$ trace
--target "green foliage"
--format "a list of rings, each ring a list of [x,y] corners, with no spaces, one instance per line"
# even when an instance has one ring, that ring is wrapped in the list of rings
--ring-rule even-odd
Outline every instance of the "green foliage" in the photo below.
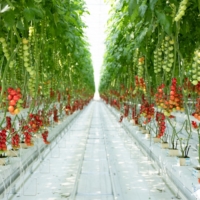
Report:
[[[83,88],[85,89],[85,93],[93,94],[95,90],[94,81],[93,68],[91,60],[91,55],[89,51],[89,45],[84,35],[84,29],[86,26],[81,17],[88,12],[85,7],[84,0],[47,0],[43,1],[29,0],[21,0],[17,1],[7,1],[1,4],[1,8],[8,8],[0,11],[0,38],[6,39],[6,41],[10,55],[11,60],[1,59],[0,68],[1,80],[3,83],[3,89],[17,85],[18,86],[23,87],[23,92],[35,97],[39,94],[45,98],[49,96],[49,89],[64,91],[67,88],[71,88],[72,91]],[[19,53],[20,46],[25,38],[29,41],[28,48],[29,72],[24,64],[23,58],[24,56]],[[26,86],[30,77],[34,80],[30,84],[33,89],[34,87],[34,95],[29,90]],[[31,40],[30,38],[29,27],[33,27],[34,32]],[[9,62],[14,62],[14,69],[9,67]],[[0,55],[3,55],[3,51],[0,43]],[[34,76],[32,71],[36,72]]]
[[[180,4],[180,0],[172,0],[168,1],[164,0],[122,0],[111,4],[110,17],[108,21],[106,45],[106,52],[104,56],[103,70],[102,71],[99,91],[103,93],[107,92],[114,88],[118,90],[120,85],[123,84],[129,88],[134,87],[133,82],[135,75],[138,75],[140,66],[138,59],[144,57],[145,59],[145,63],[143,67],[143,71],[140,70],[141,75],[145,80],[147,82],[151,81],[151,87],[155,88],[162,82],[169,86],[170,82],[169,79],[175,76],[182,85],[183,77],[191,77],[192,60],[195,49],[200,45],[199,41],[200,29],[198,25],[200,23],[199,10],[199,1],[193,0],[188,3],[185,14],[179,22],[175,22],[174,19],[177,13]],[[154,52],[159,46],[163,51],[165,44],[164,37],[171,37],[174,42],[174,50],[172,53],[174,58],[173,69],[167,74],[161,70],[158,74],[154,74]],[[125,80],[122,73],[129,75]],[[162,56],[161,54],[159,59],[163,60],[164,51]]]

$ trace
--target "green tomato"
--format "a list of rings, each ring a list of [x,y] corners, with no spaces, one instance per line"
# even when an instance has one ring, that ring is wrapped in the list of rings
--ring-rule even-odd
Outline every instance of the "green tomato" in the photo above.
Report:
[[[198,83],[198,81],[197,80],[193,80],[192,83],[193,85],[197,85]]]
[[[1,44],[2,43],[6,40],[5,39],[1,37],[0,40]]]
[[[5,53],[5,57],[7,58],[7,61],[10,57],[8,53]]]
[[[184,5],[182,6],[181,7],[180,12],[185,11],[187,7]]]
[[[188,2],[188,0],[183,0],[181,3],[184,5],[186,5]]]
[[[28,50],[28,46],[26,45],[27,44],[23,45],[23,50],[26,51]]]
[[[195,81],[197,79],[197,75],[193,75],[192,77]]]
[[[7,46],[7,45],[6,41],[4,41],[3,40],[2,45],[5,49]]]
[[[27,68],[28,68],[29,65],[28,62],[24,62],[24,67]]]
[[[195,57],[193,58],[194,62],[197,62],[198,61],[197,57]]]
[[[8,49],[7,48],[3,48],[3,50],[4,54],[8,53]]]
[[[165,36],[165,40],[168,41],[170,39],[169,36]]]
[[[30,72],[31,77],[32,76],[34,75],[34,71],[32,69]]]
[[[24,60],[24,62],[29,62],[29,58],[27,57],[25,57]]]
[[[185,11],[184,10],[180,10],[179,17],[180,19],[185,13]]]
[[[24,56],[25,57],[29,56],[29,52],[28,51],[24,51],[23,57]]]

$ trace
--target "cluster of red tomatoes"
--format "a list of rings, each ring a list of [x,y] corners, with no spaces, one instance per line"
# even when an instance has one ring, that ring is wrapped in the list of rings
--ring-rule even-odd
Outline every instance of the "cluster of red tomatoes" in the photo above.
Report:
[[[163,84],[160,86],[159,87],[156,94],[155,95],[155,99],[157,106],[163,109],[164,111],[165,116],[170,116],[170,114],[173,110],[182,111],[184,110],[183,105],[183,97],[181,88],[178,88],[177,83],[177,81],[175,77],[174,79],[173,77],[172,82],[170,89],[170,93],[168,97],[164,92],[165,85]]]
[[[11,117],[7,116],[6,117],[6,125],[5,129],[8,130],[10,130],[12,127],[11,121]]]
[[[174,79],[173,77],[172,82],[170,89],[170,98],[169,102],[171,111],[173,109],[179,110],[178,111],[182,110],[183,112],[183,96],[181,90],[182,92],[181,88],[178,88],[177,83],[177,81],[175,77]]]
[[[67,104],[65,107],[65,111],[66,115],[70,115],[70,112],[71,108],[70,104]]]
[[[53,118],[54,122],[58,122],[58,112],[57,108],[54,108],[53,113]]]
[[[77,110],[79,109],[80,103],[78,100],[75,100],[72,106],[71,110],[71,114],[72,114]]]
[[[49,144],[51,143],[47,140],[48,136],[48,133],[50,133],[46,130],[42,133],[42,137],[45,144]]]
[[[138,125],[139,121],[139,115],[137,115],[137,111],[136,106],[135,104],[132,108],[132,119],[133,119],[135,124]]]
[[[16,133],[14,129],[12,129],[11,132],[12,136],[13,135],[11,139],[11,144],[13,149],[17,149],[20,148],[20,143],[19,145],[20,141],[20,137],[19,134]]]
[[[7,93],[8,91],[8,95],[7,97],[9,101],[9,105],[8,110],[10,113],[14,115],[19,113],[21,108],[21,104],[24,102],[20,99],[22,99],[22,96],[20,88],[14,89],[10,87],[9,89],[8,87]]]
[[[166,129],[165,116],[163,113],[159,112],[157,112],[156,115],[156,119],[158,126],[159,130],[158,128],[158,133],[157,137],[159,138],[163,136],[165,132]]]
[[[138,76],[135,76],[135,91],[134,89],[133,94],[136,94],[138,90],[143,91],[145,94],[146,92],[146,86],[145,82],[143,78],[139,78]]]
[[[199,128],[198,127],[197,122],[193,121],[192,122],[192,127],[195,129]]]
[[[30,133],[34,133],[38,132],[41,127],[42,125],[43,127],[43,120],[42,116],[38,113],[39,114],[35,114],[31,113],[30,115],[29,113],[28,124],[24,126],[23,125],[22,131],[23,129],[24,141],[27,146],[31,146],[33,145],[32,142],[32,134]]]
[[[124,104],[124,117],[128,117],[129,111],[129,105],[128,104]]]
[[[24,137],[24,141],[27,146],[33,146],[32,140],[30,139],[32,139],[32,135],[27,131],[25,131],[24,133],[23,131]]]
[[[30,132],[36,133],[40,128],[42,125],[43,127],[43,119],[41,115],[37,114],[31,114],[33,113],[29,114],[29,123],[28,121],[29,126],[28,127]]]
[[[111,106],[115,106],[119,111],[120,108],[120,103],[115,99],[113,99],[111,103]]]
[[[200,94],[200,80],[197,85],[195,87],[195,91],[199,96]]]
[[[4,129],[3,128],[0,132],[0,151],[7,151],[7,147],[6,143],[7,139],[7,135],[6,132],[8,132]]]
[[[155,101],[158,107],[164,108],[164,103],[166,100],[166,96],[164,92],[165,85],[163,84],[159,86],[157,90],[157,93],[155,95]]]
[[[140,108],[140,115],[146,118],[145,122],[144,120],[144,124],[145,124],[149,123],[154,116],[154,105],[152,104],[148,104],[150,103],[146,100],[144,98]]]

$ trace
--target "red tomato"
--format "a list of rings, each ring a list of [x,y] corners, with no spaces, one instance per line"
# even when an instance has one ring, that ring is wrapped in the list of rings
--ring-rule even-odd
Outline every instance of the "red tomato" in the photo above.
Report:
[[[170,97],[170,101],[171,99],[172,101],[176,98],[175,97],[171,95]]]
[[[14,90],[11,90],[10,93],[12,96],[16,95],[18,93]]]
[[[8,95],[7,99],[8,97],[8,100],[12,100],[13,98],[13,96],[12,95]]]
[[[10,87],[10,88],[7,89],[7,90],[9,93],[14,89]]]
[[[15,106],[16,105],[16,101],[15,100],[11,100],[9,103],[10,106]]]
[[[21,98],[17,95],[15,95],[14,97],[13,95],[13,100],[16,101],[17,101]]]
[[[174,91],[170,91],[170,95],[174,96],[175,94],[175,92]]]

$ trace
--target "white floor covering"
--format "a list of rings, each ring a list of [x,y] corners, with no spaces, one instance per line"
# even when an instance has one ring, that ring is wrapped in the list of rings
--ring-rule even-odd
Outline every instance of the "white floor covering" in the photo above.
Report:
[[[116,199],[121,200],[165,200],[176,199],[175,195],[169,187],[165,183],[162,176],[153,168],[152,163],[142,152],[138,146],[132,140],[102,102],[93,101],[78,117],[70,129],[65,130],[55,146],[44,160],[40,158],[35,162],[42,162],[29,178],[25,182],[23,174],[15,185],[21,185],[15,194],[5,193],[3,199],[24,200],[60,200],[64,199],[71,200],[112,200]],[[24,181],[24,185],[20,184]]]

